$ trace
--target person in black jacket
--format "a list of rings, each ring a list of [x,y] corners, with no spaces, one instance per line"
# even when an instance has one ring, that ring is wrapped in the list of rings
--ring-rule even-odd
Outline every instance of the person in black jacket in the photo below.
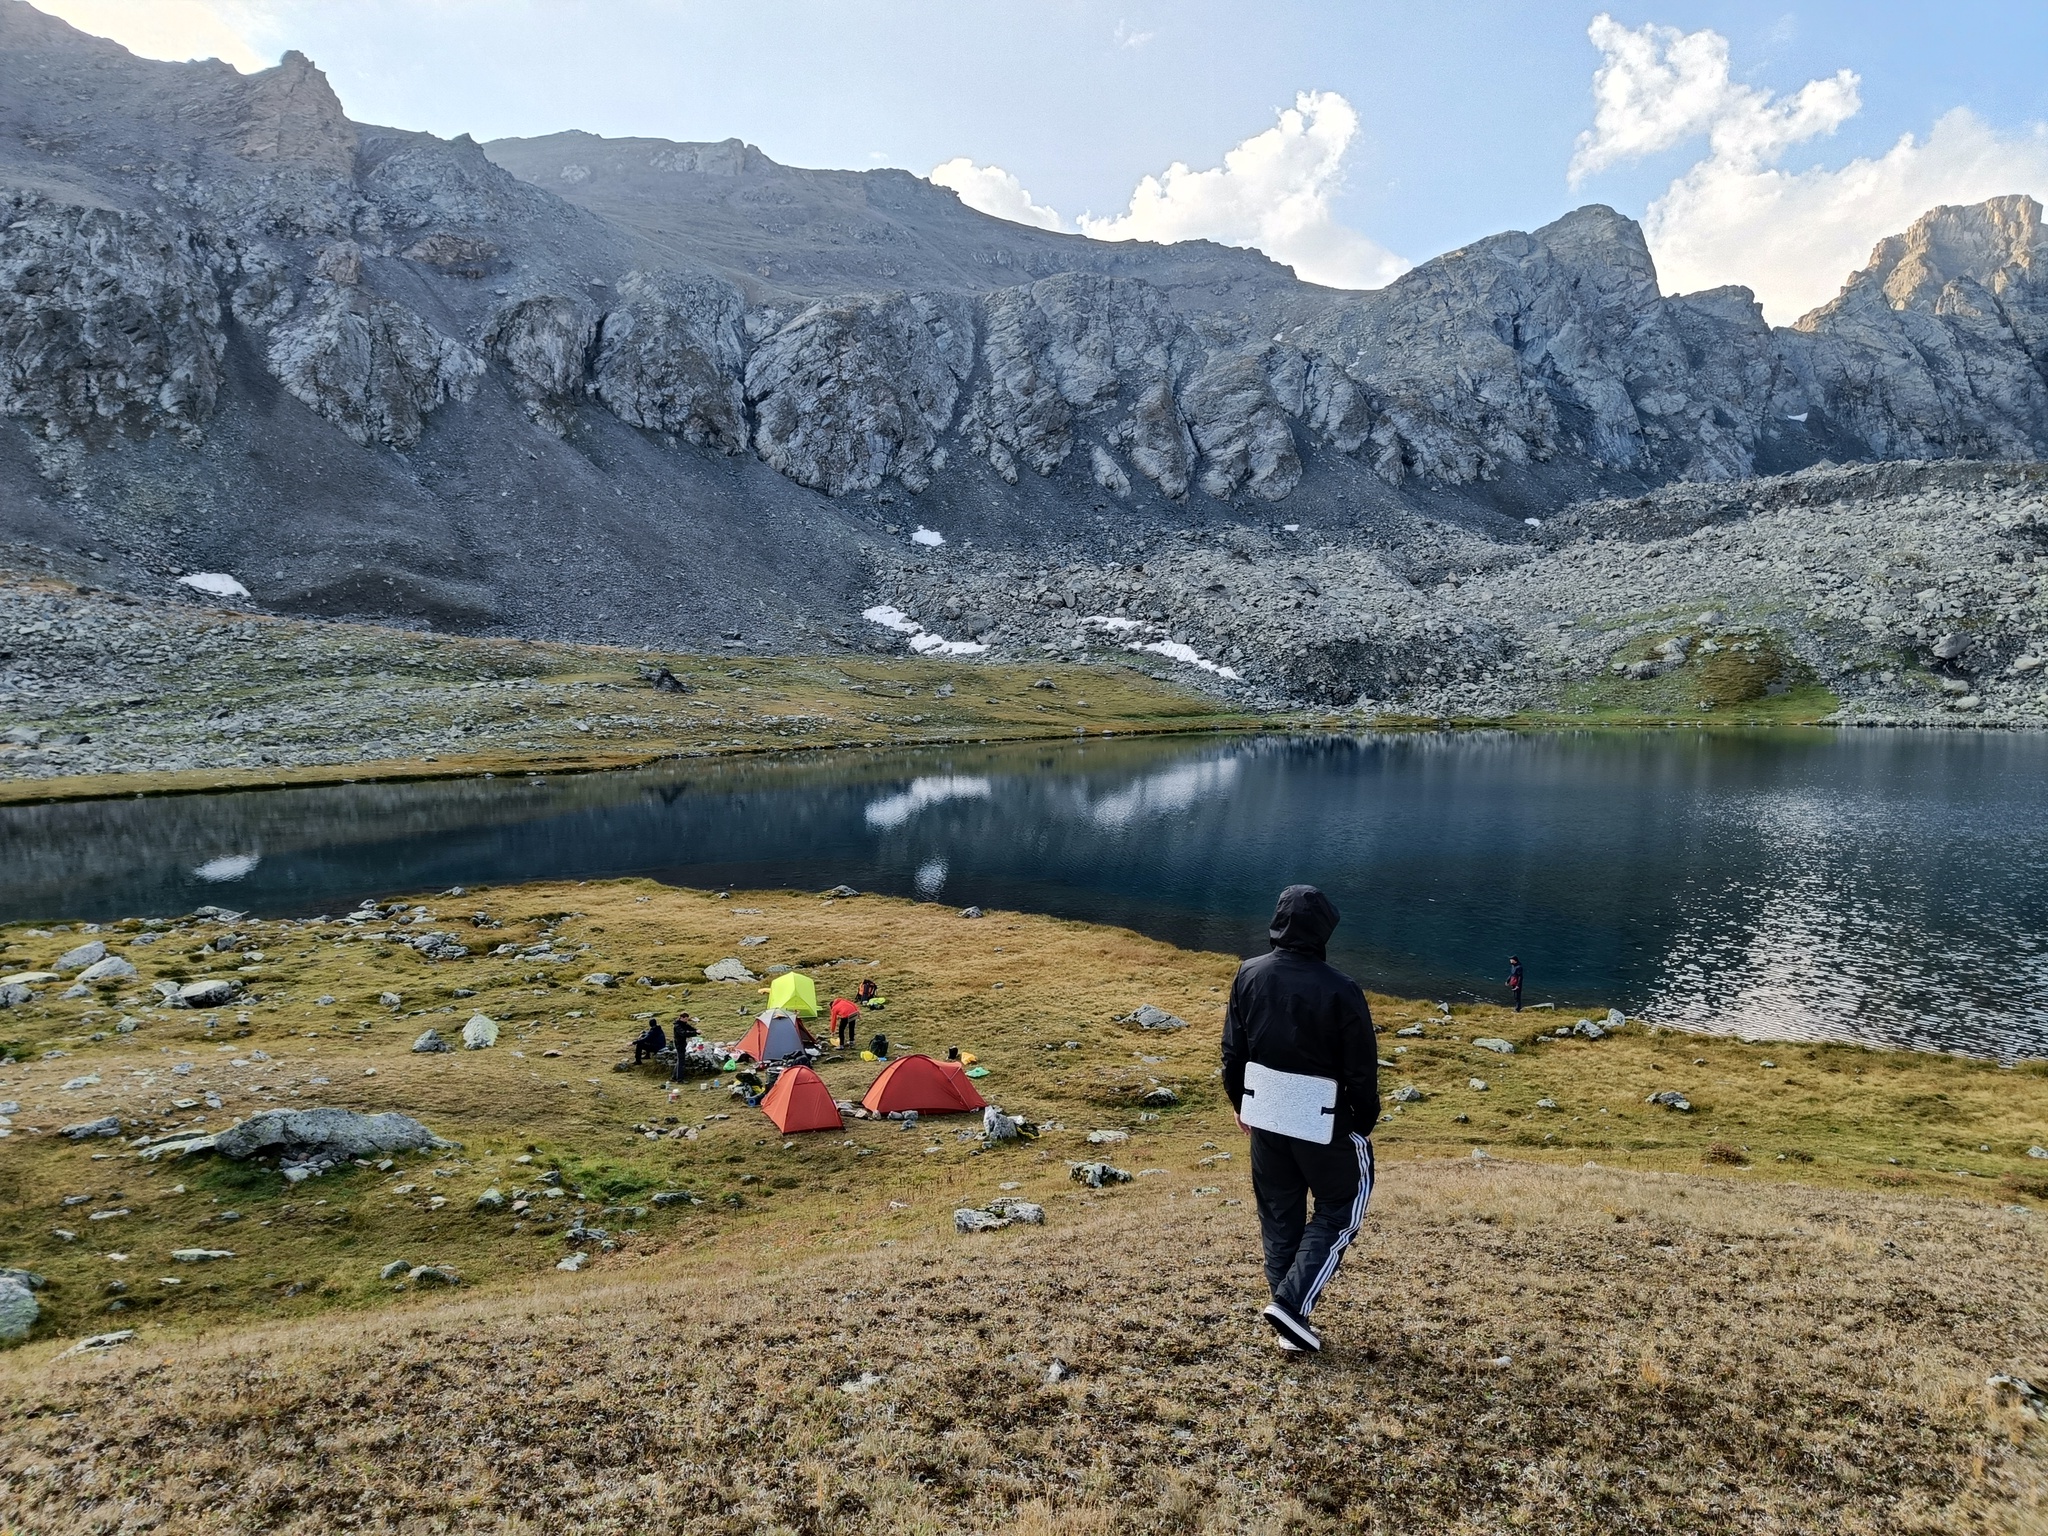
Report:
[[[1324,950],[1340,916],[1325,894],[1312,886],[1294,885],[1281,892],[1270,931],[1270,952],[1242,963],[1231,991],[1222,1040],[1223,1080],[1235,1112],[1243,1108],[1247,1065],[1335,1083],[1335,1108],[1327,1144],[1250,1127],[1251,1168],[1272,1302],[1262,1313],[1288,1351],[1319,1351],[1322,1340],[1307,1320],[1361,1226],[1373,1185],[1373,1151],[1369,1136],[1380,1112],[1375,1035],[1367,1001],[1359,984],[1327,963]],[[1308,1219],[1308,1196],[1314,1193],[1314,1216]]]
[[[668,1046],[666,1034],[657,1020],[650,1020],[645,1031],[633,1041],[634,1063],[637,1067],[643,1060],[658,1057]]]

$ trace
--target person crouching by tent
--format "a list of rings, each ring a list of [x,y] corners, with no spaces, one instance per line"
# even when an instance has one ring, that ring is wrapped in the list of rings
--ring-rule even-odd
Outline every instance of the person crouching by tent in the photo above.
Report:
[[[854,1045],[856,1024],[861,1011],[858,1003],[843,997],[835,997],[830,1006],[829,1018],[836,1031],[836,1043],[841,1048],[849,1048]]]
[[[633,1041],[634,1065],[639,1065],[644,1060],[656,1058],[668,1047],[668,1039],[658,1020],[650,1020],[645,1031]]]

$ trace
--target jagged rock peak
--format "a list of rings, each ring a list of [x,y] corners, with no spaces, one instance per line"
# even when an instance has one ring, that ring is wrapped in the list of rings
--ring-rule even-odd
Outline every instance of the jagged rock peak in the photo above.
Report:
[[[2048,281],[2048,233],[2042,229],[2042,206],[2028,195],[2009,195],[1973,205],[1945,205],[1928,211],[1904,231],[1879,242],[1866,269],[1851,279],[1851,284],[1875,282],[1893,309],[1933,309],[1950,282],[1968,281],[1995,295]]]
[[[287,51],[277,66],[248,77],[239,126],[238,153],[245,159],[293,164],[349,177],[353,170],[358,135],[324,73],[301,52]]]

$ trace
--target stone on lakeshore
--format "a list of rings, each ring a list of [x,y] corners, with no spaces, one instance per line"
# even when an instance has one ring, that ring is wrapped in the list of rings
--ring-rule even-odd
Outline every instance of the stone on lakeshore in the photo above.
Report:
[[[978,919],[984,916],[983,910],[978,906],[969,906],[961,910],[961,917],[968,919]]]
[[[54,968],[61,973],[67,973],[85,970],[105,958],[108,952],[104,941],[94,940],[66,952],[56,961]]]
[[[215,1151],[236,1160],[273,1152],[300,1163],[323,1159],[331,1163],[362,1157],[377,1157],[400,1151],[452,1148],[458,1145],[438,1137],[416,1119],[394,1112],[367,1114],[339,1108],[326,1107],[296,1110],[276,1109],[263,1111],[215,1135]]]
[[[26,1338],[40,1316],[40,1306],[31,1286],[10,1276],[0,1276],[0,1341],[11,1342]]]
[[[417,1038],[410,1049],[414,1053],[436,1053],[449,1051],[451,1048],[435,1029],[430,1027]]]
[[[1188,1028],[1187,1022],[1154,1005],[1148,1003],[1140,1006],[1133,1017],[1142,1029],[1151,1030],[1170,1031]]]
[[[1572,1027],[1572,1033],[1580,1037],[1592,1040],[1603,1039],[1607,1032],[1602,1026],[1589,1019],[1581,1018]]]

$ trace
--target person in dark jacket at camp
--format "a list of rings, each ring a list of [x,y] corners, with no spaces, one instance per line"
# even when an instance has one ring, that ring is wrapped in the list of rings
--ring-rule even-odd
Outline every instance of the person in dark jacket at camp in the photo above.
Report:
[[[1522,963],[1517,956],[1510,956],[1510,967],[1506,983],[1511,995],[1513,1011],[1519,1013],[1522,1007],[1522,1000],[1524,981],[1524,972]]]
[[[658,1057],[667,1047],[667,1037],[658,1020],[650,1020],[646,1030],[633,1041],[634,1065],[639,1065],[643,1060]]]
[[[1319,1352],[1323,1343],[1308,1318],[1362,1224],[1374,1181],[1371,1131],[1380,1113],[1375,1034],[1367,1002],[1360,985],[1326,962],[1326,946],[1340,915],[1326,896],[1313,886],[1294,885],[1280,893],[1270,931],[1270,952],[1243,962],[1232,986],[1222,1039],[1223,1080],[1230,1101],[1250,1139],[1251,1169],[1272,1303],[1262,1311],[1286,1351]]]

